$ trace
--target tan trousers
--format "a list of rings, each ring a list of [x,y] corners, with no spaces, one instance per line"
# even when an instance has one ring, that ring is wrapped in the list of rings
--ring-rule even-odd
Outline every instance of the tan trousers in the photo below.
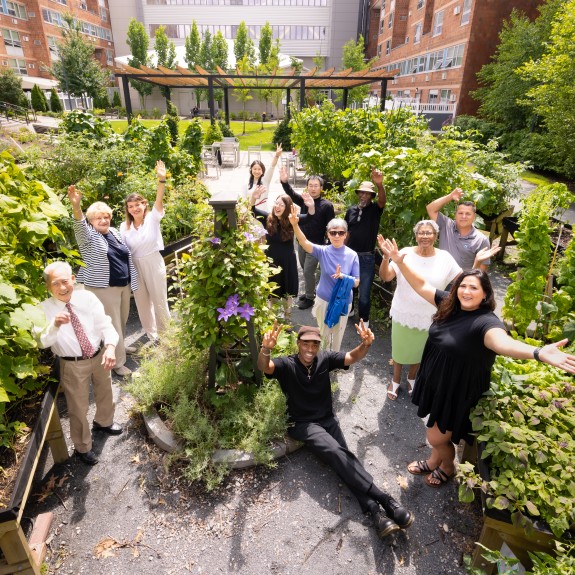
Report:
[[[134,295],[141,324],[149,339],[153,340],[166,330],[170,317],[167,296],[166,269],[164,261],[159,252],[155,252],[145,257],[132,259],[138,272],[138,280],[139,286]]]
[[[324,322],[329,302],[328,302],[316,296],[314,307],[312,309],[312,316],[316,318],[322,339],[322,346],[324,350],[336,351],[340,351],[341,345],[351,308],[351,303],[348,307],[348,315],[340,316],[339,322],[330,329]]]
[[[87,419],[89,403],[90,382],[93,386],[96,409],[94,420],[102,426],[110,426],[113,422],[115,409],[113,400],[111,370],[105,370],[101,363],[104,350],[103,348],[98,355],[91,359],[73,361],[60,359],[60,383],[65,395],[67,404],[70,424],[70,435],[75,448],[79,452],[84,453],[92,449],[92,438],[90,426]]]
[[[110,316],[113,326],[119,334],[119,340],[115,350],[116,362],[115,368],[125,365],[126,359],[126,354],[124,340],[127,321],[129,317],[131,289],[129,285],[122,287],[114,287],[98,288],[85,286],[85,289],[95,294],[104,306],[105,313]]]

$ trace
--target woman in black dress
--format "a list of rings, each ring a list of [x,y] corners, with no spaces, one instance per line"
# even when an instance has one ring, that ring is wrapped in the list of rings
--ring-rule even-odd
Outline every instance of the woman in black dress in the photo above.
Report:
[[[413,462],[406,467],[410,473],[417,475],[426,474],[426,484],[436,488],[446,483],[455,473],[455,444],[462,439],[472,444],[470,413],[484,393],[489,389],[491,370],[497,354],[519,359],[535,359],[575,374],[575,357],[558,349],[567,343],[567,339],[538,348],[513,339],[506,333],[503,323],[494,315],[495,303],[494,294],[488,275],[479,269],[463,271],[454,281],[450,292],[437,290],[415,273],[403,262],[404,254],[400,254],[395,241],[385,240],[380,245],[384,255],[396,263],[406,279],[418,294],[439,309],[434,316],[413,391],[412,402],[418,406],[418,417],[427,417],[427,439],[432,448],[431,456],[426,460]]]
[[[294,232],[288,217],[291,212],[293,202],[290,196],[283,194],[278,196],[270,213],[255,206],[263,191],[264,186],[256,186],[251,196],[252,211],[264,226],[266,230],[266,237],[269,247],[267,253],[275,265],[282,269],[269,279],[278,285],[274,293],[274,298],[283,299],[285,319],[289,320],[293,296],[297,296],[298,290],[298,274],[294,243]],[[309,193],[305,192],[302,196],[309,213],[300,215],[301,219],[314,216],[315,210],[315,204]]]

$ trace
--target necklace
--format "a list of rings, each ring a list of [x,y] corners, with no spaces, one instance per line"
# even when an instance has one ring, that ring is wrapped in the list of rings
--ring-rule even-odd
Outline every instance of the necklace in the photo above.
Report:
[[[313,368],[313,363],[309,366],[303,366],[306,368],[308,375],[308,380],[311,380],[311,375]]]

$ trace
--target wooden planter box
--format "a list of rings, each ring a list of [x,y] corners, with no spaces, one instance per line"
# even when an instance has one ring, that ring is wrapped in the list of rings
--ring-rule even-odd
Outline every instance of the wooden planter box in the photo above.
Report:
[[[481,491],[481,501],[484,518],[484,522],[480,536],[479,543],[492,550],[500,550],[505,542],[525,568],[529,569],[533,566],[527,551],[542,551],[553,554],[555,550],[555,537],[546,524],[542,521],[534,523],[534,530],[529,535],[524,529],[515,527],[512,522],[510,512],[487,507],[485,494]],[[482,447],[476,443],[473,447],[465,451],[462,459],[471,461],[475,464],[481,477],[485,481],[490,481],[490,473],[487,461],[481,459]],[[496,565],[489,563],[482,557],[483,549],[477,546],[473,555],[472,567],[480,568],[488,575],[495,574]]]
[[[190,235],[175,241],[165,246],[164,250],[161,250],[160,252],[166,264],[167,264],[176,257],[176,254],[190,246],[194,238]]]
[[[0,575],[4,575],[16,573],[28,575],[40,575],[40,569],[41,557],[36,558],[33,553],[21,527],[21,520],[44,443],[48,441],[55,463],[65,462],[69,457],[68,449],[63,434],[56,404],[57,393],[59,386],[58,382],[53,382],[49,386],[43,398],[38,418],[21,463],[8,507],[0,510],[0,548],[4,557],[0,562]]]

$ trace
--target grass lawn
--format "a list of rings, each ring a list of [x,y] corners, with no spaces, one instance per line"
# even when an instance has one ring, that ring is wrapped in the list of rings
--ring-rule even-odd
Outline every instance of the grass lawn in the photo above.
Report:
[[[521,173],[521,178],[535,185],[546,185],[554,183],[554,181],[540,174],[533,172],[529,170],[526,170]]]
[[[262,150],[276,150],[271,142],[276,126],[276,122],[268,122],[264,124],[264,130],[260,121],[256,122],[246,121],[245,126],[246,134],[242,136],[243,126],[243,121],[230,121],[230,128],[240,141],[240,150],[247,150],[248,146],[257,145],[262,144]],[[127,128],[127,120],[111,120],[110,122],[114,130],[118,133],[123,133]],[[143,119],[142,124],[146,127],[153,127],[159,124],[160,120],[155,120]],[[191,120],[180,120],[179,125],[179,131],[182,135]],[[209,120],[201,120],[203,130],[205,131],[209,124]]]

